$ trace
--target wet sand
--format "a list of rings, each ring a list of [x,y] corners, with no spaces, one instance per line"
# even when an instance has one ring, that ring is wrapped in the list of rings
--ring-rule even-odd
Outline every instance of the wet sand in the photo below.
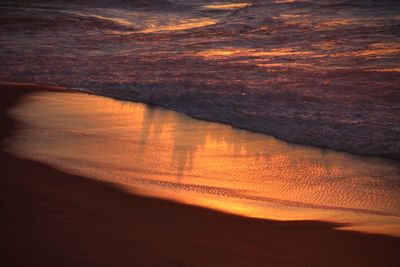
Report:
[[[400,239],[381,235],[365,234],[334,229],[340,225],[326,222],[310,221],[295,221],[287,222],[246,218],[162,200],[138,196],[128,193],[116,185],[64,173],[43,164],[17,158],[6,153],[0,152],[2,174],[0,199],[1,211],[0,229],[1,233],[1,250],[0,265],[5,266],[186,266],[399,266]],[[2,140],[11,134],[13,130],[22,125],[8,117],[5,111],[10,108],[27,93],[47,89],[33,86],[18,86],[2,85],[0,90],[1,128],[0,136]]]
[[[72,94],[68,92],[38,92],[24,97],[24,101],[9,110],[9,114],[24,126],[4,141],[4,150],[18,157],[44,163],[64,172],[114,183],[137,194],[175,201],[248,217],[277,220],[309,220],[328,221],[346,225],[345,229],[400,236],[400,166],[399,162],[374,157],[360,156],[314,147],[291,144],[270,136],[238,129],[227,125],[194,119],[180,113],[149,105],[118,100],[96,95],[82,94]]]

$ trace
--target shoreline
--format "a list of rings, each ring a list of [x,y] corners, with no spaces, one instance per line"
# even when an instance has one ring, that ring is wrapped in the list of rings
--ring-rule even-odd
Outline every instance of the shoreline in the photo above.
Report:
[[[44,164],[18,158],[0,151],[1,164],[4,175],[0,193],[3,219],[1,221],[2,253],[0,261],[5,266],[21,266],[30,265],[51,266],[55,265],[68,266],[73,264],[79,266],[125,266],[129,265],[150,266],[163,266],[167,265],[180,266],[258,266],[262,265],[295,266],[321,265],[326,266],[398,266],[400,259],[397,254],[400,247],[400,239],[376,234],[367,234],[334,229],[340,225],[334,223],[314,221],[276,221],[246,218],[173,202],[130,194],[115,185],[61,172]],[[36,86],[0,85],[0,105],[1,141],[12,133],[13,129],[23,126],[6,115],[5,111],[9,109],[26,94],[39,90],[63,90],[63,88]]]
[[[217,118],[212,118],[204,117],[194,114],[187,110],[178,107],[165,105],[156,103],[145,99],[141,100],[137,99],[128,99],[121,96],[116,96],[112,94],[99,94],[93,91],[81,88],[71,88],[60,85],[44,84],[17,83],[13,82],[0,82],[0,87],[4,86],[29,87],[31,86],[37,88],[43,87],[48,88],[52,88],[68,92],[85,93],[92,95],[101,96],[121,101],[131,102],[144,104],[176,112],[197,120],[221,124],[229,126],[236,129],[244,130],[249,132],[261,134],[272,137],[278,140],[288,143],[306,147],[308,146],[324,150],[330,150],[342,153],[346,153],[351,155],[368,157],[373,158],[379,158],[389,160],[400,164],[400,154],[390,154],[368,153],[357,152],[350,149],[330,147],[318,143],[308,142],[301,142],[282,137],[271,133],[267,131],[259,130],[251,128],[225,120],[220,120]]]
[[[365,153],[361,153],[353,151],[349,149],[338,148],[325,146],[317,143],[310,143],[304,142],[304,143],[284,138],[265,131],[253,129],[246,127],[241,126],[232,122],[222,120],[214,119],[209,119],[205,117],[197,116],[186,111],[171,107],[160,105],[150,102],[144,102],[131,100],[127,100],[122,98],[118,98],[111,96],[104,96],[109,97],[122,101],[130,101],[145,104],[162,108],[180,113],[188,116],[194,119],[205,121],[209,122],[218,123],[230,126],[234,128],[265,135],[270,136],[279,140],[285,142],[302,146],[310,146],[315,148],[324,149],[345,153],[358,156],[381,158],[394,161],[400,163],[400,154],[383,154]],[[82,90],[83,93],[87,91]],[[96,96],[98,94],[92,93]]]

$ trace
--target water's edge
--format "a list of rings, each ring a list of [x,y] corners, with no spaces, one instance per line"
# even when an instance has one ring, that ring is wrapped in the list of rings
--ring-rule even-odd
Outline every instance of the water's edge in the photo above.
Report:
[[[340,1],[336,0],[312,1],[247,1],[244,8],[215,10],[210,1],[153,1],[145,8],[134,1],[112,1],[106,5],[98,5],[98,1],[76,1],[72,4],[62,1],[41,1],[42,5],[28,4],[24,1],[0,7],[4,27],[0,27],[1,59],[0,81],[56,84],[118,99],[155,105],[183,113],[197,119],[219,122],[239,128],[270,135],[289,142],[354,153],[400,160],[399,75],[399,6],[392,1]],[[88,5],[79,5],[80,2],[92,3]],[[219,1],[228,4],[233,1]]]
[[[271,136],[279,140],[299,145],[310,146],[323,149],[328,149],[336,151],[349,153],[355,155],[374,157],[379,157],[400,162],[400,154],[386,154],[369,152],[371,153],[361,153],[358,151],[344,147],[327,146],[323,144],[321,140],[314,140],[314,142],[308,142],[303,140],[299,140],[295,138],[286,138],[278,133],[271,131],[260,129],[256,127],[250,127],[231,121],[222,119],[217,117],[213,117],[196,113],[184,108],[174,105],[167,105],[146,99],[135,98],[132,94],[125,96],[118,95],[111,92],[104,92],[101,94],[96,91],[84,88],[76,88],[61,84],[33,83],[19,83],[4,81],[0,83],[0,84],[5,86],[10,85],[28,85],[50,87],[61,87],[68,91],[73,91],[111,98],[116,100],[140,103],[163,108],[184,114],[194,119],[211,122],[221,123],[239,129],[246,130],[251,132],[263,134]]]
[[[103,180],[115,181],[119,184],[133,185],[147,194],[191,204],[205,205],[210,208],[225,210],[229,205],[231,212],[252,217],[287,219],[329,219],[333,218],[342,223],[350,223],[348,227],[358,227],[366,231],[376,223],[382,228],[375,231],[395,231],[393,222],[398,220],[396,199],[398,184],[398,161],[393,162],[375,157],[363,157],[316,147],[292,144],[264,134],[257,134],[247,130],[241,130],[226,124],[209,122],[192,118],[186,114],[137,102],[123,100],[102,96],[78,88],[65,89],[64,93],[45,94],[53,87],[42,87],[46,91],[41,94],[40,86],[33,86],[40,89],[14,110],[10,112],[28,126],[27,130],[22,130],[9,143],[10,149],[19,155],[55,166],[61,170]],[[377,220],[370,224],[361,223],[371,219]],[[301,210],[301,216],[294,211]],[[102,151],[97,144],[102,144]],[[336,196],[343,196],[339,201]]]
[[[349,153],[355,155],[374,157],[379,157],[396,161],[400,161],[400,154],[385,154],[377,152],[376,153],[372,152],[367,153],[365,152],[360,152],[353,149],[344,147],[328,146],[323,144],[323,140],[318,140],[316,139],[312,142],[301,140],[294,138],[287,138],[280,134],[272,131],[261,129],[255,125],[255,127],[250,127],[233,121],[225,120],[221,118],[198,114],[182,107],[175,105],[167,105],[146,99],[135,98],[132,94],[128,97],[121,96],[116,94],[112,94],[112,92],[103,92],[103,94],[99,94],[99,92],[93,90],[82,88],[72,88],[65,86],[67,90],[89,93],[90,94],[107,97],[118,100],[132,102],[142,103],[163,108],[184,114],[192,118],[200,120],[224,124],[239,129],[246,130],[251,132],[263,134],[271,136],[279,140],[299,145],[310,146],[323,149],[328,149],[336,151]]]

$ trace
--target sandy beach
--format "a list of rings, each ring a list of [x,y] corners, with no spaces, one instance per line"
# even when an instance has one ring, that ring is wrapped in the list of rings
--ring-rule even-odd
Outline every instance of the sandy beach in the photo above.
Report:
[[[340,225],[328,222],[310,221],[278,221],[253,219],[221,213],[206,209],[153,198],[143,197],[128,193],[115,184],[102,182],[61,172],[47,165],[15,157],[4,152],[0,152],[2,176],[0,191],[1,218],[0,223],[1,251],[0,262],[1,266],[217,266],[399,266],[400,239],[382,235],[366,234],[335,229]],[[62,88],[37,86],[2,84],[0,92],[0,107],[1,141],[12,135],[14,130],[25,126],[6,115],[7,111],[28,94],[39,90],[66,91]]]

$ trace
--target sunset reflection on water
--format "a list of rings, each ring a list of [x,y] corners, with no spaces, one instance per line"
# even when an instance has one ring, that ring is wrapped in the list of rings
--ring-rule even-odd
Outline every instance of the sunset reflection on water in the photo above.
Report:
[[[63,85],[117,98],[145,102],[174,109],[212,121],[223,121],[241,128],[259,131],[298,143],[330,148],[368,155],[399,157],[400,145],[398,105],[400,97],[400,38],[400,5],[395,1],[280,0],[271,1],[105,1],[88,1],[84,6],[75,1],[24,1],[24,5],[13,4],[2,6],[1,16],[6,23],[0,27],[1,63],[0,79],[4,81]]]
[[[128,103],[90,95],[62,93],[40,93],[28,97],[24,103],[13,110],[12,114],[28,127],[19,131],[16,137],[8,141],[8,148],[19,155],[49,163],[64,170],[115,183],[135,193],[149,195],[253,217],[287,220],[312,219],[352,223],[354,228],[374,232],[381,232],[400,235],[399,165],[395,162],[369,157],[356,156],[333,151],[285,143],[272,137],[237,129],[224,125],[196,120],[174,112],[141,104]]]
[[[217,9],[224,10],[232,10],[244,8],[252,5],[249,3],[232,3],[230,4],[216,4],[206,5],[205,8],[208,9],[219,10]]]

